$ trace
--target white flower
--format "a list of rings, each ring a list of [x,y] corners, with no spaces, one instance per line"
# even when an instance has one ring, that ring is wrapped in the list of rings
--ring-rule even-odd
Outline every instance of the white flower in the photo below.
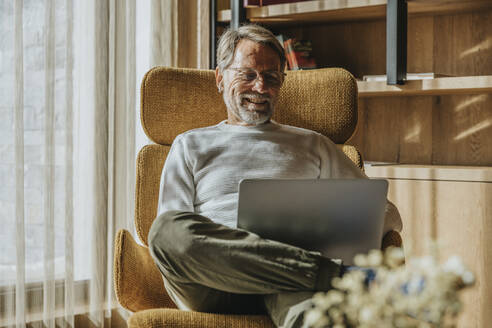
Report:
[[[325,326],[329,324],[329,319],[325,316],[323,311],[321,311],[316,308],[314,308],[306,313],[304,320],[305,324],[311,327],[321,327]]]
[[[369,323],[373,321],[374,320],[375,312],[373,308],[368,306],[361,308],[361,310],[359,316],[359,321],[362,323]]]
[[[344,294],[336,290],[329,290],[326,295],[326,299],[332,304],[337,304],[341,303],[344,299]]]
[[[361,254],[357,254],[354,258],[354,264],[357,266],[363,267],[368,266],[367,260],[365,255]]]
[[[457,256],[451,256],[446,262],[443,267],[443,270],[447,272],[451,272],[456,274],[460,276],[464,271],[464,266],[461,260],[462,259]]]
[[[343,323],[343,311],[335,307],[333,307],[328,310],[328,313],[331,319],[336,323]]]
[[[382,262],[383,258],[382,252],[378,250],[371,250],[368,255],[367,259],[368,265],[373,267],[380,266]]]
[[[386,249],[385,254],[385,263],[388,267],[393,268],[399,267],[400,266],[404,263],[405,259],[403,251],[401,248],[394,247],[390,247]]]
[[[412,259],[411,264],[421,268],[425,270],[427,269],[428,270],[436,269],[436,262],[434,258],[430,256],[424,256],[424,257],[417,259]]]
[[[466,269],[459,258],[455,257],[450,258],[445,264],[440,265],[435,257],[409,258],[406,266],[402,266],[404,261],[402,249],[388,249],[384,254],[378,251],[373,251],[366,255],[359,255],[354,259],[355,265],[373,266],[376,272],[376,279],[368,288],[364,283],[365,274],[360,271],[352,271],[347,273],[341,278],[335,278],[332,282],[334,289],[325,294],[321,293],[317,294],[313,297],[314,309],[308,312],[306,316],[306,323],[312,328],[331,327],[390,328],[395,326],[402,327],[418,327],[451,326],[462,307],[458,297],[461,289],[472,284],[474,280],[473,274]]]

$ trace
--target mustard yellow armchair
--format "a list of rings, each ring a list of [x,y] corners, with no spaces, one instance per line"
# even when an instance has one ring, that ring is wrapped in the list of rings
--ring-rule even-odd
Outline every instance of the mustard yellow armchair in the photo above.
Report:
[[[129,328],[143,327],[222,327],[226,328],[253,327],[274,327],[270,319],[265,315],[223,315],[184,311],[178,310],[165,291],[161,275],[150,255],[147,245],[147,238],[150,227],[156,215],[161,172],[171,144],[177,135],[190,129],[217,124],[226,118],[226,108],[215,86],[214,72],[210,70],[182,69],[158,67],[152,69],[145,75],[141,87],[141,123],[146,134],[155,144],[144,146],[139,154],[137,161],[135,223],[138,236],[145,246],[138,245],[129,232],[124,230],[118,232],[115,244],[114,282],[116,295],[121,305],[134,313],[128,320]],[[274,120],[280,123],[306,128],[322,133],[340,146],[347,156],[363,170],[363,164],[361,156],[355,147],[344,145],[355,129],[357,121],[357,84],[351,74],[342,69],[334,68],[305,71],[289,71],[281,91]],[[383,248],[390,245],[401,246],[401,237],[397,232],[392,231],[383,238]]]

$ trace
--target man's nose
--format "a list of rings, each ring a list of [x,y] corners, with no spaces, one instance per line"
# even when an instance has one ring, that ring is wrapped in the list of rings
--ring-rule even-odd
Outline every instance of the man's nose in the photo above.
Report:
[[[268,90],[268,86],[266,85],[262,76],[258,76],[254,81],[253,84],[254,82],[253,86],[252,91],[255,91],[259,93],[266,93]]]

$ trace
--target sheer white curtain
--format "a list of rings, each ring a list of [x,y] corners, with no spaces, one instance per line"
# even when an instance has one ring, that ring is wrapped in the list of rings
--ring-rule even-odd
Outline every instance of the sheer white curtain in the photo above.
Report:
[[[151,65],[165,65],[207,68],[208,62],[208,0],[187,1],[169,0],[0,0],[0,298],[0,327],[50,327],[120,326],[127,315],[116,303],[112,285],[113,237],[118,229],[124,228],[133,232],[135,169],[136,152],[148,141],[141,128],[139,118],[139,92],[140,80]]]
[[[133,231],[133,216],[136,146],[146,142],[138,122],[138,87],[141,74],[149,68],[150,1],[138,6],[136,0],[83,0],[0,0],[0,241],[0,327],[9,326],[22,327],[29,323],[36,327],[75,326],[87,325],[108,326],[116,314],[124,317],[125,313],[117,310],[112,283],[113,237],[117,229],[124,228]]]

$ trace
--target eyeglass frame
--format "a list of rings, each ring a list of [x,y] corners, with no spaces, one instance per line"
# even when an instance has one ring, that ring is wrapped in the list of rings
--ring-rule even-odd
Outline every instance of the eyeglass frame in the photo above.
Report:
[[[255,78],[250,80],[248,79],[242,78],[243,82],[248,83],[252,83],[256,81],[260,76],[264,84],[271,88],[280,88],[286,75],[288,75],[286,73],[274,70],[272,70],[260,72],[255,69],[251,68],[231,67],[229,67],[225,69],[228,70],[232,70],[239,73],[240,74],[247,74],[247,73],[243,71],[248,71],[251,73],[255,72]],[[274,82],[274,84],[271,84],[273,83],[266,81],[269,79],[264,76],[265,72],[266,74],[273,73],[278,74],[278,82]]]

